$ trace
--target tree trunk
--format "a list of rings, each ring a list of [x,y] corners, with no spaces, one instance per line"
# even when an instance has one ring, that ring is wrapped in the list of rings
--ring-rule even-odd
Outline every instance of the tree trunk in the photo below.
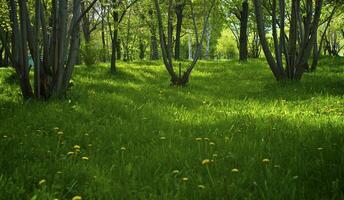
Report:
[[[248,25],[248,14],[249,10],[248,1],[246,0],[244,0],[242,4],[242,8],[240,22],[240,27],[239,52],[239,57],[240,61],[247,61],[248,53],[248,49],[247,45],[248,41],[247,29]]]
[[[211,37],[212,29],[211,25],[209,25],[206,33],[206,47],[205,52],[206,50],[205,55],[205,59],[208,59],[206,60],[210,59],[210,50],[211,46],[210,48]]]
[[[151,60],[158,60],[159,58],[158,42],[157,36],[154,34],[152,35],[151,36],[151,53],[150,51],[151,57],[150,55]]]
[[[261,1],[259,0],[254,0],[256,19],[257,24],[257,28],[261,44],[266,58],[270,68],[276,80],[282,80],[284,79],[284,75],[283,72],[279,71],[279,70],[272,54],[269,48],[269,46],[266,37],[265,26],[262,13],[261,5]]]
[[[181,35],[183,19],[183,12],[185,4],[182,2],[178,2],[180,3],[177,3],[175,10],[177,18],[176,32],[175,45],[175,59],[178,60],[180,59],[180,51]]]
[[[189,30],[188,32],[188,59],[191,60],[192,60],[193,57],[192,42],[191,32]]]

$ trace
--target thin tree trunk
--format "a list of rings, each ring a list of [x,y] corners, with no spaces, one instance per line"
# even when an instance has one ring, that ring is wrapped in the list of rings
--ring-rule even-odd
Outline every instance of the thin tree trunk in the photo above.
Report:
[[[177,3],[175,10],[177,18],[176,32],[175,45],[175,59],[178,60],[180,59],[180,51],[181,35],[183,19],[183,12],[185,4],[182,2],[178,2],[180,3]]]
[[[248,41],[247,29],[248,25],[248,16],[249,8],[248,1],[246,0],[244,0],[242,4],[242,7],[240,19],[240,26],[239,51],[239,57],[240,61],[247,61],[248,53],[248,45],[247,47]]]

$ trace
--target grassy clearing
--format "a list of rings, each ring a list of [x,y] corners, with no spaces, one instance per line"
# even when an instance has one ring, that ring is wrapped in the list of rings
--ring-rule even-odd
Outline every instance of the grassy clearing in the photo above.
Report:
[[[74,78],[75,83],[66,100],[47,102],[22,102],[16,85],[9,77],[12,71],[0,68],[0,199],[70,199],[77,195],[87,199],[344,199],[344,193],[344,60],[336,59],[322,60],[318,73],[306,74],[302,83],[276,83],[265,63],[261,61],[253,61],[243,64],[232,61],[216,62],[201,62],[192,76],[190,85],[183,88],[170,87],[167,74],[160,63],[136,62],[128,64],[121,62],[118,75],[110,75],[106,64],[93,67],[77,67]]]

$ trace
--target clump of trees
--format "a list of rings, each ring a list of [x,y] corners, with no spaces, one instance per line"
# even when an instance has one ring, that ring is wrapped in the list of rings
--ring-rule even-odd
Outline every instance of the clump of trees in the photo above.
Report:
[[[34,98],[41,99],[48,99],[52,97],[63,97],[70,86],[74,65],[84,63],[91,66],[99,61],[109,63],[110,72],[116,74],[118,67],[118,60],[129,62],[136,59],[145,60],[157,60],[162,59],[166,69],[171,78],[171,85],[185,85],[189,83],[190,76],[199,59],[213,59],[234,58],[238,55],[239,61],[245,61],[250,58],[260,58],[262,49],[269,66],[276,80],[301,80],[304,73],[308,71],[316,71],[320,55],[340,56],[344,48],[343,3],[339,0],[307,0],[303,1],[293,0],[167,0],[25,0],[0,0],[0,66],[12,66],[16,72],[24,99]],[[32,70],[33,78],[29,75]]]

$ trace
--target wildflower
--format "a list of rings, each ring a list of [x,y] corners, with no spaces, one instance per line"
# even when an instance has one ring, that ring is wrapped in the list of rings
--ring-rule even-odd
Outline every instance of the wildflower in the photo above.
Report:
[[[62,135],[65,134],[61,131],[57,132],[58,135]]]
[[[198,137],[199,138],[195,138],[196,141],[202,141],[202,138]]]
[[[205,189],[205,186],[203,185],[198,185],[198,188],[201,189]]]
[[[43,179],[41,180],[40,180],[38,184],[40,185],[44,185],[43,184],[47,182],[45,181],[47,180]]]
[[[234,168],[230,171],[233,173],[238,173],[239,171],[239,169],[235,168]]]
[[[206,165],[210,163],[210,160],[209,159],[205,159],[202,161],[202,165]]]
[[[80,146],[78,145],[74,145],[74,147],[72,148],[76,149],[80,149]]]
[[[54,127],[53,129],[54,131],[58,131],[60,129],[58,127]]]
[[[89,158],[85,156],[81,158],[83,159],[81,160],[89,160]]]
[[[188,179],[187,177],[183,177],[182,180],[183,181],[185,182],[189,180]]]
[[[261,161],[266,164],[267,164],[271,161],[270,160],[266,158]]]
[[[125,147],[121,147],[121,150],[124,151],[127,149]]]
[[[71,151],[66,154],[68,155],[74,155],[75,153]]]
[[[204,138],[205,141],[209,141],[209,138]]]
[[[210,142],[209,145],[211,146],[215,146],[215,143],[214,142]]]
[[[160,137],[161,140],[166,140],[166,137]]]
[[[74,200],[82,200],[82,197],[80,196],[75,196],[71,199]]]
[[[173,169],[172,174],[177,174],[181,171],[177,170],[174,170]]]

